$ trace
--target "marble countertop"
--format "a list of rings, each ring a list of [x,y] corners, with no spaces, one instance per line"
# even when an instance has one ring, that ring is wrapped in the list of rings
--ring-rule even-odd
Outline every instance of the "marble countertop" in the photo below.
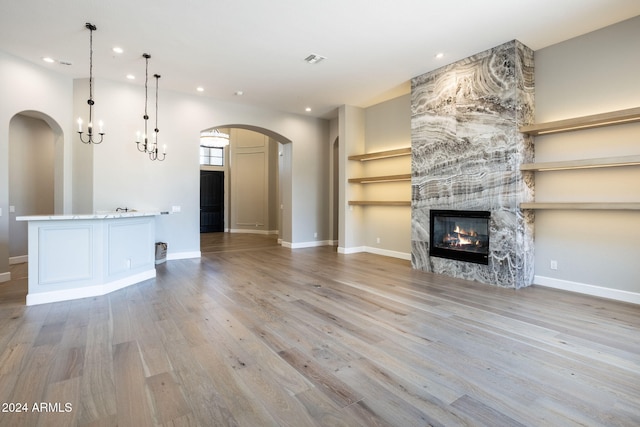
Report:
[[[40,215],[22,216],[16,217],[16,220],[21,221],[37,221],[60,220],[76,220],[99,219],[112,219],[151,216],[155,216],[165,214],[165,212],[155,211],[126,211],[128,212],[120,211],[109,211],[107,212],[99,212],[88,214],[73,214],[51,215]]]

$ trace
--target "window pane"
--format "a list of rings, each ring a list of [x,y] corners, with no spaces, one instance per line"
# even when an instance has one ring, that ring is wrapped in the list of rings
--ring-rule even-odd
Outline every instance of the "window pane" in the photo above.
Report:
[[[218,147],[204,147],[200,146],[200,164],[203,165],[224,166],[224,148]]]

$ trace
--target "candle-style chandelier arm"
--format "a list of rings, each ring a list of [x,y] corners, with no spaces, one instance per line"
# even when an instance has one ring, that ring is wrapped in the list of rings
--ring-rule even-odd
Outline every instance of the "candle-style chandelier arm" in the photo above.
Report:
[[[151,55],[147,53],[143,53],[143,58],[145,58],[145,103],[143,119],[144,119],[144,132],[142,136],[143,141],[140,141],[139,134],[137,139],[136,144],[138,151],[146,153],[148,152],[148,119],[149,119],[147,107],[148,105],[148,65]]]
[[[157,144],[155,145],[154,145],[153,149],[148,152],[150,160],[154,161],[156,160],[160,161],[164,161],[166,157],[166,153],[164,152],[160,154],[158,150],[158,148]]]
[[[89,121],[86,136],[83,132],[82,127],[82,121],[79,117],[78,122],[79,127],[78,131],[81,142],[85,144],[100,144],[103,140],[104,134],[102,127],[102,122],[100,122],[98,135],[101,137],[98,141],[94,136],[95,134],[93,131],[93,106],[95,103],[93,99],[93,76],[92,72],[93,66],[93,31],[97,30],[96,26],[90,23],[86,23],[84,27],[90,30],[90,56],[89,60],[90,64],[89,83],[89,99],[86,101],[89,106]]]
[[[166,158],[166,151],[163,150],[162,154],[159,154],[158,149],[158,135],[159,131],[158,122],[158,81],[161,76],[158,74],[154,74],[154,78],[156,79],[155,106],[155,127],[153,130],[153,141],[150,143],[148,139],[148,122],[149,118],[148,113],[148,68],[149,60],[151,57],[149,54],[145,53],[142,55],[145,59],[145,107],[143,119],[144,119],[144,133],[142,136],[142,142],[140,139],[140,134],[137,135],[136,144],[138,151],[145,153],[149,155],[150,160],[155,161],[155,160],[162,161]]]

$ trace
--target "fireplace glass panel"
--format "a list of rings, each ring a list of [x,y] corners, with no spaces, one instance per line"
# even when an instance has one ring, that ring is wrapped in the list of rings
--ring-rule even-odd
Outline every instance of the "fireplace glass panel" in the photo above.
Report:
[[[430,255],[433,256],[483,264],[488,264],[489,244],[489,225],[490,213],[486,211],[453,211],[431,210],[430,215]]]

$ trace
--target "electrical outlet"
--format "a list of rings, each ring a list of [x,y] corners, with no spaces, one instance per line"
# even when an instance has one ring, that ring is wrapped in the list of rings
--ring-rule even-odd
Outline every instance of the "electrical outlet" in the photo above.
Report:
[[[377,237],[376,239],[376,243],[379,244],[381,243],[381,241],[380,237]]]
[[[172,206],[172,213],[177,213],[181,212],[181,206]]]
[[[550,260],[550,269],[553,270],[557,270],[558,268],[558,264],[557,260]]]
[[[318,237],[318,233],[316,231],[314,234],[314,238],[317,238]]]

